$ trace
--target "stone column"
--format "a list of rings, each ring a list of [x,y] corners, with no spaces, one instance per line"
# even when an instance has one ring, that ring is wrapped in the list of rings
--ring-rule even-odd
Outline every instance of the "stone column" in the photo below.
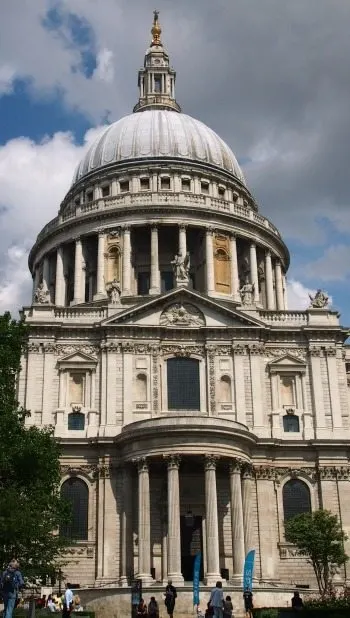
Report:
[[[150,497],[149,468],[146,458],[142,458],[137,461],[138,471],[138,571],[136,578],[141,579],[143,584],[147,586],[153,581],[150,572],[151,565],[150,560],[151,556],[150,535]]]
[[[96,293],[94,296],[94,300],[102,299],[106,297],[106,293],[104,275],[104,265],[105,259],[104,255],[105,247],[105,234],[102,230],[98,232],[98,242],[97,265]]]
[[[180,455],[170,455],[167,459],[168,481],[168,570],[168,578],[171,579],[174,585],[183,585],[184,581],[181,571],[181,547],[180,524],[180,507],[179,484],[179,477]]]
[[[231,265],[231,293],[234,300],[240,301],[240,297],[239,290],[240,286],[239,283],[238,266],[236,237],[234,233],[230,237],[230,243]]]
[[[156,224],[152,224],[151,227],[151,277],[149,295],[155,295],[160,294],[160,283],[159,260],[159,251],[158,232],[158,228]]]
[[[82,293],[82,268],[83,264],[82,247],[82,242],[79,236],[75,241],[75,255],[74,278],[74,298],[72,304],[78,304],[83,302]]]
[[[214,261],[213,250],[213,231],[210,227],[206,231],[206,267],[207,289],[207,293],[209,294],[214,292],[215,290]]]
[[[37,263],[34,267],[33,272],[33,289],[32,302],[34,302],[35,296],[36,291],[40,282],[40,269],[38,264]]]
[[[243,511],[244,533],[245,551],[246,555],[251,549],[254,549],[253,530],[253,524],[252,511],[253,501],[254,485],[253,468],[251,465],[247,465],[243,470],[242,479],[242,495]]]
[[[121,563],[120,586],[125,587],[129,585],[129,579],[133,572],[133,558],[132,535],[132,478],[131,471],[128,465],[126,463],[123,469],[123,506],[121,514]]]
[[[259,303],[259,291],[258,270],[257,265],[256,244],[251,242],[250,249],[250,275],[251,283],[254,284],[254,301]]]
[[[274,295],[273,280],[272,266],[271,253],[270,251],[266,251],[265,256],[265,269],[266,291],[267,309],[271,310],[275,309]]]
[[[64,266],[64,249],[62,245],[57,249],[56,264],[56,270],[55,293],[55,304],[58,306],[64,306],[65,302],[65,289]]]
[[[275,266],[276,288],[276,298],[277,310],[284,310],[283,284],[281,264],[279,260],[277,260]]]
[[[230,490],[231,512],[232,540],[233,564],[233,569],[232,580],[241,582],[242,578],[243,568],[245,556],[244,539],[243,506],[242,501],[241,478],[241,462],[234,459],[230,463]]]
[[[43,264],[43,283],[47,291],[50,291],[50,268],[49,259],[47,255],[44,257]]]
[[[182,224],[180,224],[179,229],[179,254],[183,256],[183,257],[186,255],[187,251],[187,245],[186,230],[186,226]]]
[[[130,227],[126,225],[123,230],[123,263],[122,274],[123,278],[122,283],[122,293],[125,297],[131,294],[131,250]]]
[[[215,585],[216,581],[221,580],[219,558],[218,516],[217,505],[216,470],[216,463],[218,458],[212,455],[207,455],[205,459],[205,489],[206,511],[206,536],[207,558],[207,572],[205,577],[206,585],[211,586]]]

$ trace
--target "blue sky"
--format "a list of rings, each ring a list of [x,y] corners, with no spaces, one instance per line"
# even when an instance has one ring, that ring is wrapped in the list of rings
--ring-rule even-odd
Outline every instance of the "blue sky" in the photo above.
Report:
[[[332,296],[334,308],[342,312],[342,322],[350,325],[350,224],[348,171],[350,156],[350,83],[348,26],[350,22],[350,3],[342,0],[316,0],[288,2],[283,0],[218,0],[215,7],[210,0],[177,1],[161,0],[158,4],[164,39],[177,73],[177,97],[184,111],[208,124],[231,146],[243,167],[248,183],[263,213],[279,227],[291,252],[289,279],[290,306],[305,307],[309,291],[322,287]],[[30,280],[26,265],[28,251],[41,227],[55,215],[69,185],[75,167],[87,146],[104,125],[130,112],[137,98],[137,72],[149,41],[153,4],[148,0],[104,0],[103,4],[92,0],[3,0],[0,32],[0,310],[15,309],[30,299]]]

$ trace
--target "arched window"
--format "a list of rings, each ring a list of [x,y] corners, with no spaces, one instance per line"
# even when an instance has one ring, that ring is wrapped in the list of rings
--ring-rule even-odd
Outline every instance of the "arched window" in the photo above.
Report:
[[[71,430],[84,430],[85,428],[85,416],[83,413],[79,412],[70,412],[68,416],[68,429]]]
[[[285,522],[297,515],[305,513],[311,512],[311,501],[309,488],[304,482],[298,479],[291,479],[284,484],[283,491],[283,504],[284,516]]]
[[[215,282],[216,290],[220,292],[226,293],[230,293],[230,258],[227,252],[224,248],[220,247],[216,249],[215,254],[214,268],[215,274]]]
[[[107,278],[107,282],[111,282],[115,280],[118,281],[120,280],[120,254],[118,246],[111,246],[108,252],[108,257]]]
[[[143,402],[147,401],[147,376],[144,374],[139,374],[136,376],[135,387],[135,400],[139,402]]]
[[[71,518],[68,523],[61,526],[60,535],[70,540],[88,540],[88,502],[89,492],[86,483],[80,479],[76,478],[71,478],[64,482],[61,488],[61,495],[71,506]]]
[[[283,416],[283,428],[284,432],[298,432],[300,431],[300,427],[299,420],[298,416],[292,414],[288,414]]]
[[[221,377],[219,385],[219,401],[223,403],[232,403],[232,397],[231,380],[229,376],[225,375]]]
[[[188,358],[172,358],[167,361],[167,379],[168,401],[168,410],[200,410],[200,390],[199,367],[199,360]]]

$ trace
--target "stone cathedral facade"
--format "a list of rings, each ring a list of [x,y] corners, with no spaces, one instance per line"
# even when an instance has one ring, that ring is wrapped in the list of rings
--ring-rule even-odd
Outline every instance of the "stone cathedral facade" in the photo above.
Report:
[[[326,295],[319,290],[307,311],[288,311],[285,279],[289,264],[289,252],[277,228],[260,211],[232,151],[220,137],[201,122],[183,113],[175,97],[175,74],[162,41],[159,20],[155,12],[151,42],[138,77],[139,99],[131,114],[110,125],[90,148],[75,171],[72,185],[59,208],[58,215],[42,229],[30,253],[29,265],[33,280],[33,299],[23,311],[32,330],[19,381],[19,399],[32,414],[26,421],[40,426],[53,425],[62,449],[62,493],[73,503],[73,521],[60,533],[72,540],[64,573],[82,586],[124,587],[136,576],[151,586],[171,578],[178,587],[191,580],[194,554],[203,552],[202,581],[209,585],[221,578],[239,587],[245,553],[256,549],[256,585],[282,587],[315,583],[309,565],[284,538],[284,519],[321,506],[337,513],[345,530],[350,532],[350,441],[348,369],[350,357],[344,344],[348,332],[340,325],[339,314],[329,308]],[[348,571],[341,571],[338,578],[347,579]]]

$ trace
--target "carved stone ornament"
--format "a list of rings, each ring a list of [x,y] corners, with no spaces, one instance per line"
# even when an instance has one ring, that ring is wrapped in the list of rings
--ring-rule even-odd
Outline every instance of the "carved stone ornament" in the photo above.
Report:
[[[60,468],[62,476],[69,475],[67,476],[73,477],[81,475],[91,477],[89,478],[95,479],[98,475],[98,466],[95,464],[80,465],[82,466],[76,465],[77,466],[71,465],[61,465]]]
[[[181,455],[179,454],[171,454],[169,455],[164,455],[164,459],[166,460],[168,469],[179,469],[181,461]]]
[[[242,467],[242,479],[245,480],[251,480],[254,478],[255,474],[255,470],[253,465],[245,462]]]
[[[180,254],[176,254],[171,262],[173,269],[176,282],[183,282],[185,283],[189,281],[190,261],[190,255],[188,251],[185,255]]]
[[[276,469],[271,466],[259,466],[255,467],[255,474],[257,479],[261,480],[265,480],[274,481],[278,478]]]
[[[289,559],[300,559],[300,558],[305,556],[305,553],[292,544],[286,543],[280,543],[279,545],[279,549],[280,557],[282,560]]]
[[[188,345],[173,344],[169,345],[162,345],[161,350],[162,355],[172,355],[182,357],[189,357],[193,355],[203,356],[204,352],[204,346]]]
[[[97,355],[98,351],[98,346],[88,345],[83,345],[75,344],[77,345],[69,344],[66,345],[62,344],[56,344],[56,352],[59,356],[61,355],[65,356],[66,355],[77,353],[85,354],[90,356]]]
[[[282,348],[266,348],[265,352],[266,356],[274,358],[277,357],[281,358],[285,356],[292,356],[300,359],[301,360],[305,360],[307,351],[306,349],[298,348]]]
[[[243,460],[242,460],[238,458],[232,458],[229,463],[229,466],[230,474],[241,474],[244,464]]]
[[[50,295],[44,282],[42,282],[38,284],[38,285],[34,295],[34,302],[37,304],[49,304],[50,302]]]
[[[111,304],[116,305],[121,305],[120,301],[121,289],[120,283],[115,279],[113,281],[107,284],[106,289],[109,300]]]
[[[215,415],[216,405],[216,391],[215,368],[215,348],[211,346],[206,346],[208,357],[208,362],[209,384],[209,402],[211,413]]]
[[[196,327],[205,326],[205,320],[202,312],[193,305],[188,303],[180,304],[182,303],[177,303],[165,309],[161,315],[160,320],[160,325],[163,326],[188,327]]]
[[[244,306],[250,306],[254,305],[254,292],[255,288],[254,284],[246,280],[246,281],[243,286],[239,289],[241,300],[241,304]]]
[[[159,364],[158,359],[159,357],[157,351],[152,355],[152,385],[153,405],[153,409],[156,414],[159,410]]]
[[[257,355],[262,356],[260,355],[265,355],[265,348],[264,344],[260,343],[253,343],[248,345],[248,347],[250,355]]]
[[[39,353],[40,351],[40,343],[38,342],[29,342],[27,346],[27,349],[29,353]]]
[[[139,475],[141,473],[148,473],[149,471],[149,467],[148,462],[146,457],[138,457],[140,458],[135,458],[131,461],[135,464],[136,464],[138,471]]]
[[[310,307],[308,308],[315,309],[327,309],[329,304],[329,298],[325,291],[318,289],[315,295],[313,297],[310,293],[309,296],[311,302],[310,303]]]
[[[312,357],[320,357],[321,355],[322,350],[321,347],[317,346],[313,346],[309,348],[309,355]]]
[[[318,468],[319,476],[321,480],[349,480],[350,476],[350,468],[343,466],[338,467],[334,466],[322,466]]]
[[[335,357],[337,352],[337,351],[335,347],[326,347],[324,350],[325,357],[326,356],[331,357]]]
[[[232,347],[234,354],[238,356],[241,356],[246,354],[246,346],[242,344],[234,344]]]
[[[56,351],[56,344],[53,342],[44,342],[43,344],[43,348],[46,354],[47,353],[55,353]]]
[[[205,457],[204,467],[206,471],[211,470],[216,470],[217,462],[220,458],[217,456],[213,454],[206,454]]]

